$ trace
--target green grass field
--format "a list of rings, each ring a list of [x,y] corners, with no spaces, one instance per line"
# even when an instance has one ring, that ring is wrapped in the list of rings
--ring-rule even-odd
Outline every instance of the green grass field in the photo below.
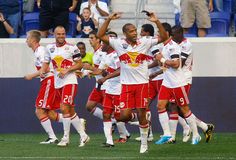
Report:
[[[40,145],[39,142],[45,139],[45,135],[41,134],[0,134],[0,159],[26,159],[30,160],[47,159],[53,160],[62,159],[73,159],[84,160],[88,159],[91,160],[95,159],[100,160],[104,159],[109,160],[133,159],[131,160],[141,159],[148,160],[146,159],[177,160],[191,160],[198,159],[196,160],[226,159],[224,160],[236,159],[236,133],[215,133],[213,139],[209,143],[205,143],[203,135],[202,136],[202,141],[197,145],[192,145],[188,143],[181,143],[181,135],[177,135],[177,143],[175,144],[155,145],[153,141],[149,143],[149,152],[145,154],[139,154],[139,148],[140,144],[133,139],[138,135],[133,133],[130,140],[125,144],[116,144],[114,148],[104,148],[100,147],[101,143],[104,142],[104,138],[103,134],[90,134],[91,140],[85,147],[81,148],[77,147],[78,145],[78,136],[74,134],[71,135],[71,139],[69,147],[62,148],[58,147],[54,144],[48,145]],[[159,135],[156,135],[156,140]]]

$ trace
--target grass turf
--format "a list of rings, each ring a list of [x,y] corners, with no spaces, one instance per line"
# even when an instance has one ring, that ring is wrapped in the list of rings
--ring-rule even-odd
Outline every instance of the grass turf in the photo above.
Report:
[[[91,141],[84,147],[80,149],[78,146],[78,135],[74,134],[71,135],[71,140],[69,146],[64,148],[57,147],[55,144],[45,145],[40,145],[39,142],[46,138],[44,134],[0,134],[0,159],[56,159],[85,159],[105,159],[109,160],[118,159],[116,160],[125,159],[141,159],[148,160],[146,159],[181,160],[192,160],[196,159],[200,160],[219,159],[224,159],[228,160],[232,159],[236,159],[236,133],[215,133],[212,140],[208,143],[205,143],[203,134],[202,137],[202,141],[197,145],[192,145],[189,143],[182,143],[181,135],[177,135],[177,143],[175,144],[155,145],[153,141],[149,143],[149,149],[148,153],[143,154],[139,154],[139,150],[140,144],[133,139],[139,134],[133,134],[130,140],[125,144],[116,144],[114,148],[104,148],[100,147],[101,143],[105,140],[103,134],[90,134]],[[158,138],[157,134],[155,138]]]

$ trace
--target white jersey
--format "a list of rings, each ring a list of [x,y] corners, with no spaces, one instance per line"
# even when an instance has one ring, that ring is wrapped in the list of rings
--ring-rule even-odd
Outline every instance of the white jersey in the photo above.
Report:
[[[55,86],[57,89],[62,87],[68,84],[78,84],[77,79],[77,78],[74,72],[69,73],[63,78],[59,78],[58,75],[59,74],[61,70],[68,68],[72,66],[74,62],[72,61],[81,59],[79,51],[77,47],[71,44],[69,44],[65,42],[65,44],[61,46],[57,46],[56,43],[51,44],[47,45],[46,50],[47,51],[44,60],[44,62],[48,62],[52,61],[53,66],[54,70]]]
[[[153,63],[156,53],[157,54],[162,51],[162,50],[164,46],[164,44],[162,43],[160,43],[150,48],[150,50],[148,52],[149,56],[152,57],[153,57],[149,62],[149,64]],[[149,69],[149,75],[156,72],[161,70],[162,69],[158,66],[154,67]],[[153,81],[162,80],[163,78],[163,74],[161,74],[157,76],[150,81]]]
[[[182,70],[183,70],[186,77],[186,80],[188,84],[192,84],[192,73],[193,61],[193,57],[192,46],[191,42],[187,39],[185,39],[179,44],[181,48],[181,58],[184,59],[185,59],[185,63],[183,65]]]
[[[163,57],[167,60],[179,59],[180,63],[179,67],[176,69],[171,67],[167,68],[164,71],[163,76],[163,80],[162,85],[168,88],[175,88],[183,86],[187,85],[186,84],[186,79],[184,73],[182,69],[181,62],[181,50],[179,45],[171,39],[169,39],[165,44],[163,48],[162,53]]]
[[[34,63],[35,61],[35,66],[37,70],[40,70],[44,61],[44,56],[45,58],[46,51],[45,47],[41,46],[40,46],[35,50],[34,54],[35,58]],[[46,78],[52,76],[53,76],[53,72],[50,72],[46,73],[44,78],[40,78],[40,81],[42,81]]]
[[[115,49],[119,57],[120,61],[121,69],[120,74],[121,84],[141,84],[148,83],[149,79],[148,65],[148,61],[152,58],[148,55],[148,51],[154,44],[155,46],[158,42],[158,38],[150,37],[144,37],[137,39],[136,45],[133,46],[129,44],[126,40],[126,39],[119,38],[109,37],[109,42],[110,46]]]
[[[110,74],[114,72],[115,71],[120,68],[120,63],[119,58],[116,52],[114,51],[110,53],[107,53],[104,60],[100,63],[99,68],[100,69],[104,69]],[[105,92],[106,93],[114,95],[120,95],[121,91],[121,89],[120,76],[118,76],[107,80],[107,88]]]
[[[93,62],[94,66],[98,68],[100,64],[104,59],[104,57],[105,57],[107,53],[102,51],[102,46],[101,46],[96,50],[95,51],[93,57]],[[107,86],[107,82],[104,82],[100,89],[102,90],[106,90]],[[104,77],[101,76],[103,75],[96,75],[95,77],[96,81]],[[97,89],[98,85],[98,84],[97,81],[95,86]]]

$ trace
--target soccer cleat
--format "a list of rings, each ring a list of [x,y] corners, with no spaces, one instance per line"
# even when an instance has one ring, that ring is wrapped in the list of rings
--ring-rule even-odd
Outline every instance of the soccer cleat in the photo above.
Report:
[[[126,143],[127,142],[127,138],[120,138],[114,141],[116,143]]]
[[[64,136],[59,143],[58,142],[57,146],[62,147],[66,147],[69,143],[69,139],[68,138],[64,138]]]
[[[141,144],[140,148],[140,152],[141,154],[149,152],[148,151],[148,145],[146,144]]]
[[[163,144],[168,142],[171,138],[171,136],[161,136],[161,137],[157,142],[156,140],[155,144]]]
[[[200,135],[194,138],[192,138],[192,143],[191,144],[195,145],[199,143],[201,140],[201,136]]]
[[[115,146],[113,144],[103,143],[101,146],[105,148],[113,148]]]
[[[176,144],[176,140],[171,138],[170,138],[167,143],[170,144]]]
[[[44,141],[40,142],[40,144],[57,144],[58,143],[58,139],[56,138],[49,138]]]
[[[189,127],[188,129],[184,129],[183,134],[183,142],[188,142],[191,136],[191,130]]]
[[[87,134],[87,137],[82,139],[81,137],[79,148],[80,147],[84,147],[86,143],[88,143],[90,139],[90,138]]]
[[[213,124],[207,124],[208,128],[204,133],[206,139],[206,143],[207,143],[211,140],[213,131],[215,127],[214,126]]]
[[[80,118],[80,121],[84,131],[86,130],[86,120],[84,118]]]

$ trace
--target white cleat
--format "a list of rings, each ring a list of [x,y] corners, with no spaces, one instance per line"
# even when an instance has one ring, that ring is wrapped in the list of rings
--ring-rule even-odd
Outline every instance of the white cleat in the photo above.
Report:
[[[183,132],[183,142],[188,142],[191,136],[191,130],[189,127],[187,130],[186,128]]]
[[[66,147],[69,143],[69,139],[67,138],[62,138],[61,140],[57,145],[57,146],[62,147]]]
[[[82,139],[81,137],[79,148],[80,147],[84,147],[86,143],[88,143],[90,141],[90,137],[87,135],[86,137]]]
[[[86,130],[86,120],[84,118],[80,118],[80,121],[84,131]]]
[[[140,152],[141,154],[149,152],[148,151],[148,145],[146,144],[141,144],[140,148]]]
[[[41,144],[54,144],[58,143],[58,139],[56,137],[54,138],[49,138],[46,140],[39,143]]]

